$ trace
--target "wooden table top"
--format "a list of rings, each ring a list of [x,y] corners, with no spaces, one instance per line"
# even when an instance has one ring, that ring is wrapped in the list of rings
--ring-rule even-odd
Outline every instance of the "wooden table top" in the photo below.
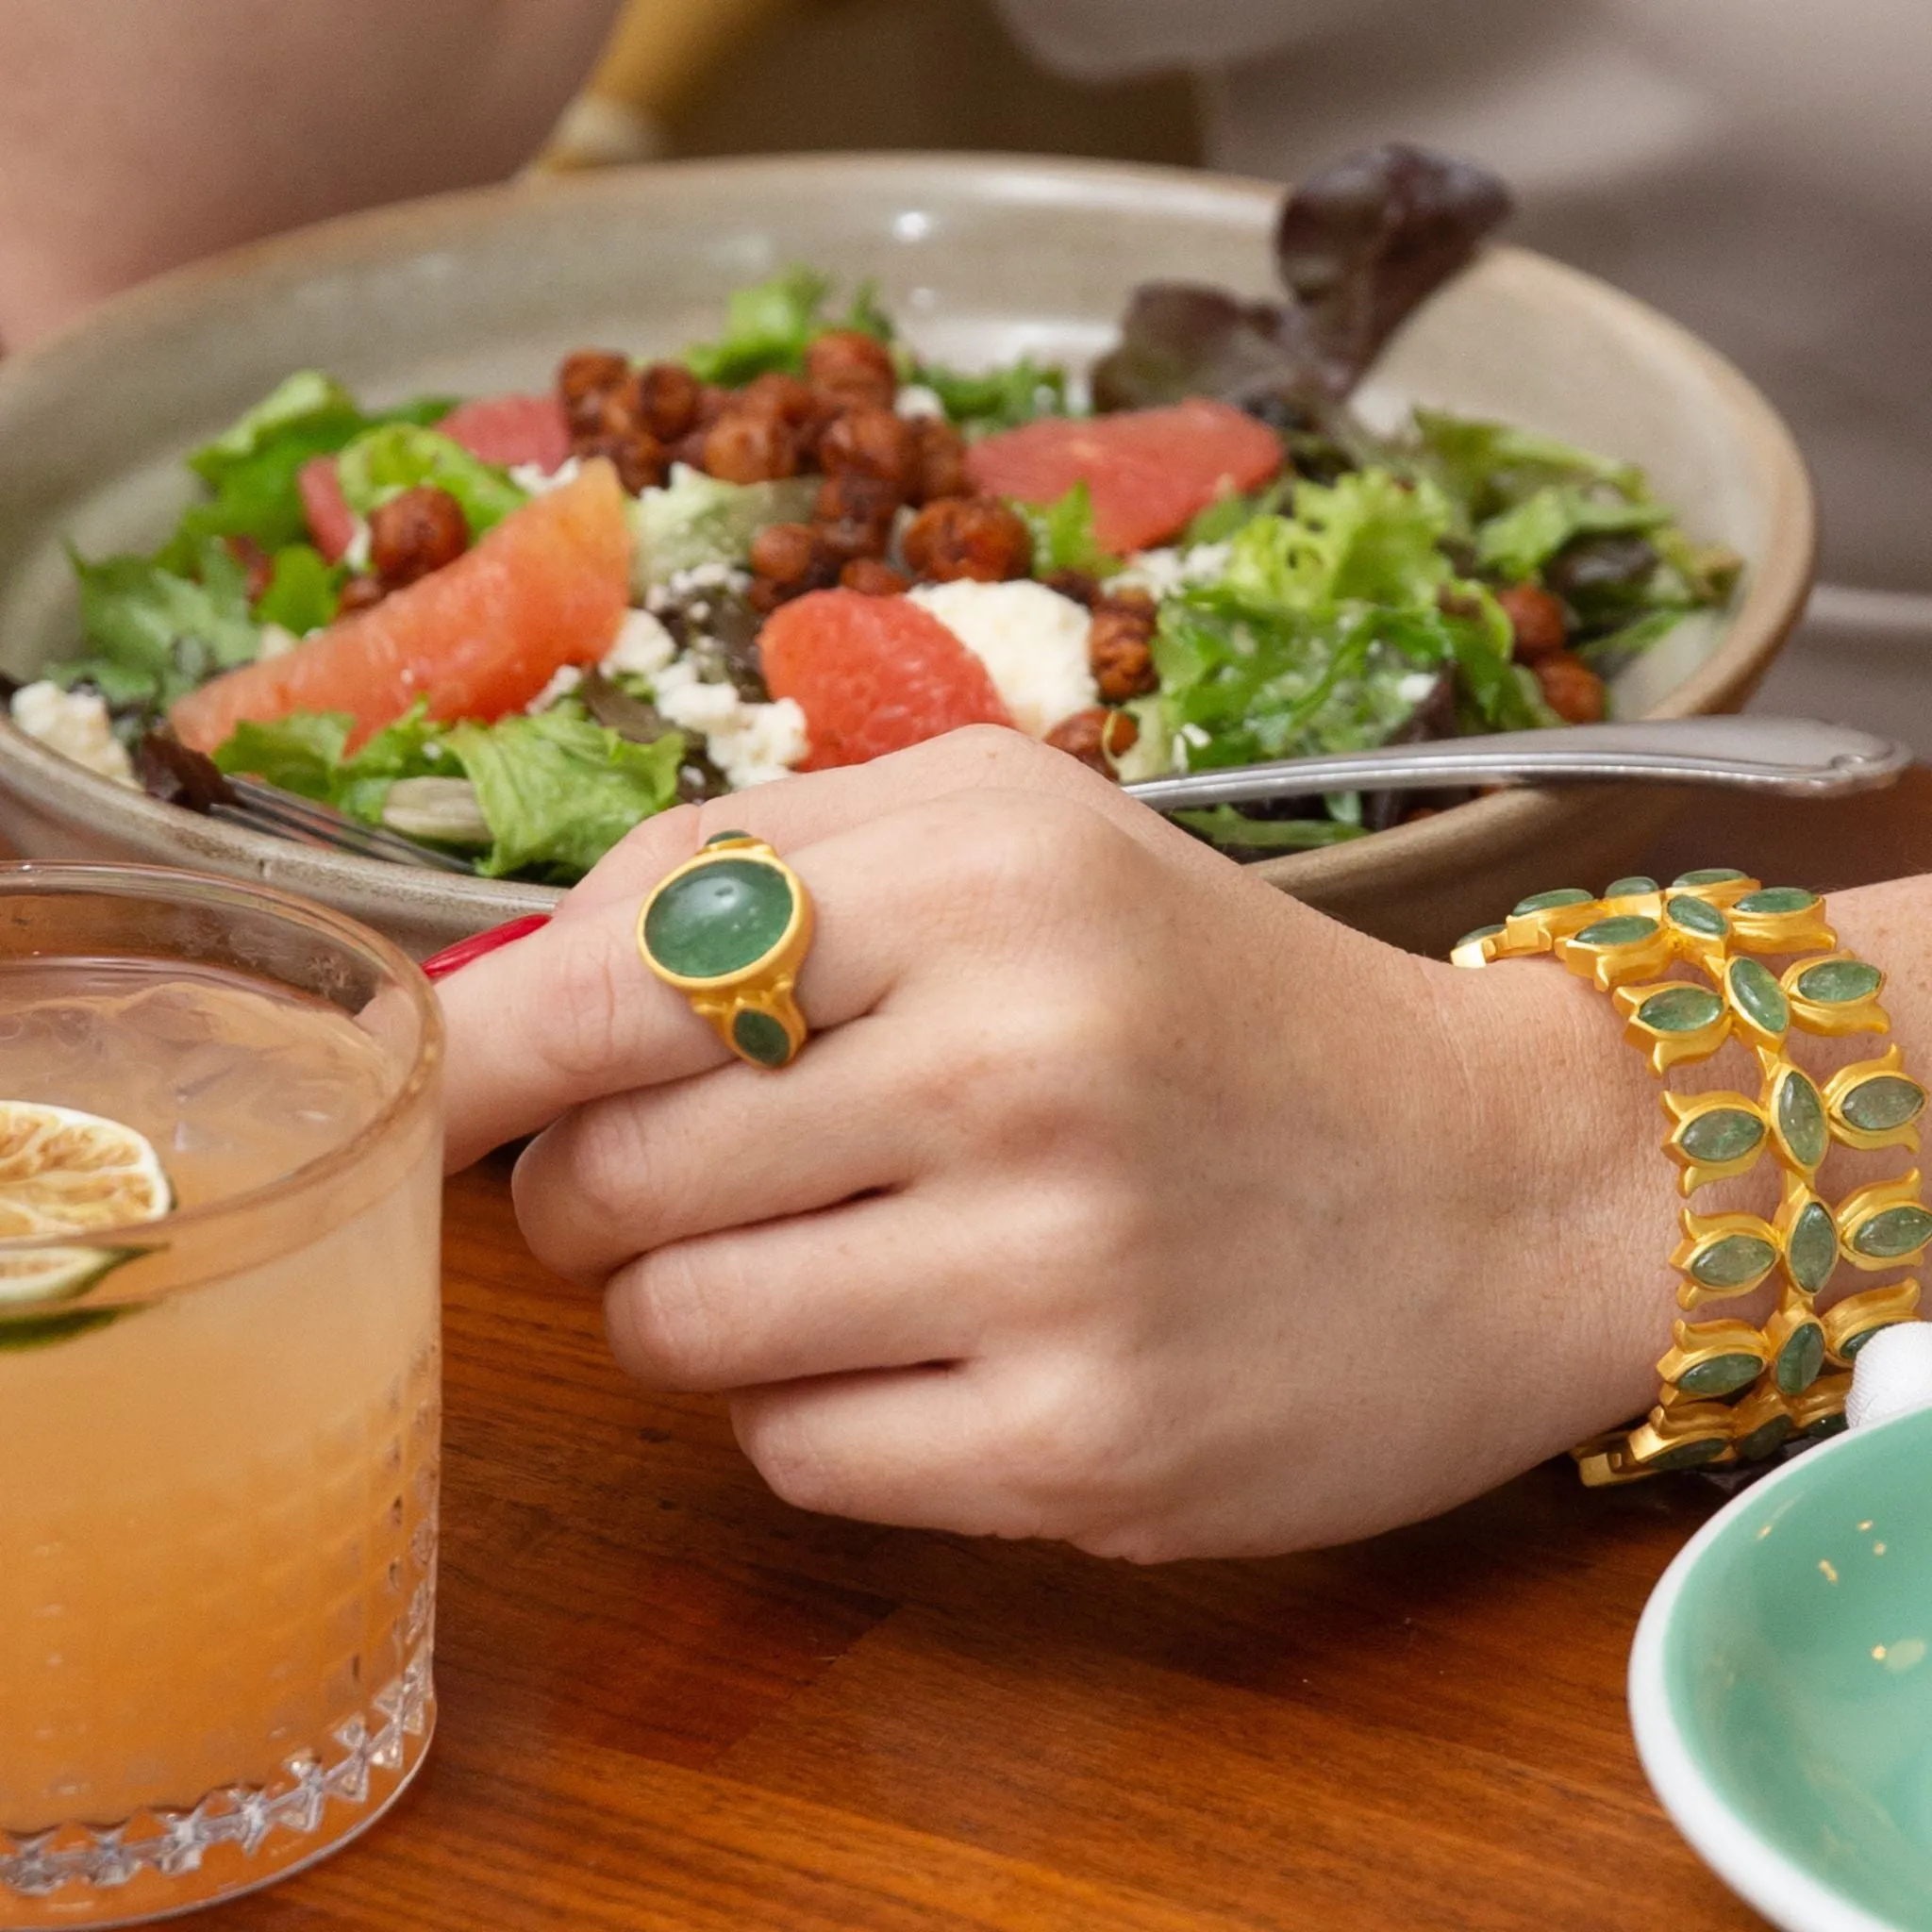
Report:
[[[1283,1559],[1135,1570],[1044,1546],[983,1543],[811,1517],[774,1501],[737,1452],[719,1403],[640,1395],[607,1362],[594,1301],[546,1277],[521,1247],[500,1161],[452,1181],[447,1197],[447,1461],[438,1740],[419,1782],[376,1831],[320,1867],[203,1921],[239,1932],[551,1932],[561,1926],[629,1932],[873,1932],[873,1928],[1321,1928],[1321,1932],[1614,1932],[1667,1923],[1674,1932],[1733,1932],[1763,1924],[1697,1863],[1647,1792],[1625,1723],[1624,1674],[1636,1619],[1657,1575],[1717,1500],[1692,1479],[1586,1494],[1566,1465],[1549,1464],[1443,1519],[1347,1549]],[[1932,868],[1932,773],[1896,792],[1832,808],[1695,800],[1659,846],[1653,870],[1724,862],[1821,887]]]

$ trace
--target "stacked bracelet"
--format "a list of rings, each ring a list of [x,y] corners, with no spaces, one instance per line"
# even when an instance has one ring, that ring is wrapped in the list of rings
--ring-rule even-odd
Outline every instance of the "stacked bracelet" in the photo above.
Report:
[[[1864,1274],[1917,1264],[1932,1235],[1918,1171],[1858,1188],[1833,1208],[1815,1190],[1830,1144],[1916,1151],[1926,1091],[1902,1072],[1899,1049],[1841,1068],[1821,1086],[1789,1057],[1793,1032],[1835,1037],[1889,1032],[1880,970],[1839,950],[1819,895],[1797,888],[1766,889],[1736,870],[1693,871],[1663,890],[1648,877],[1621,878],[1599,899],[1571,888],[1525,898],[1504,923],[1467,935],[1451,956],[1462,967],[1549,954],[1613,997],[1630,1041],[1661,1076],[1676,1064],[1704,1060],[1733,1039],[1753,1049],[1761,1072],[1760,1092],[1663,1093],[1670,1128],[1662,1146],[1678,1167],[1682,1194],[1751,1171],[1768,1145],[1782,1174],[1776,1215],[1681,1213],[1682,1236],[1669,1263],[1684,1279],[1676,1299],[1687,1313],[1752,1293],[1775,1275],[1779,1307],[1761,1327],[1735,1319],[1675,1322],[1673,1345],[1657,1365],[1663,1387],[1647,1418],[1574,1449],[1585,1483],[1606,1485],[1673,1470],[1760,1460],[1794,1439],[1841,1430],[1852,1359],[1875,1331],[1917,1315],[1920,1284],[1908,1278],[1847,1295],[1818,1310],[1840,1261]],[[1776,977],[1757,955],[1799,956]],[[1677,964],[1693,976],[1664,977]]]

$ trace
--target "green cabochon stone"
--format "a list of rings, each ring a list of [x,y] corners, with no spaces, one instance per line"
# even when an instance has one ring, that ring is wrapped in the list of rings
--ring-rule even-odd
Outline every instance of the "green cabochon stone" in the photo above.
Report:
[[[1751,958],[1733,959],[1727,970],[1727,978],[1734,1001],[1744,1015],[1767,1034],[1781,1035],[1789,1025],[1789,1005],[1774,976],[1757,960]]]
[[[1918,1206],[1901,1206],[1882,1211],[1860,1224],[1853,1233],[1850,1244],[1857,1254],[1876,1258],[1896,1258],[1913,1253],[1932,1240],[1932,1213]]]
[[[1799,1212],[1793,1224],[1786,1250],[1791,1276],[1807,1294],[1817,1294],[1827,1284],[1839,1258],[1837,1232],[1828,1209],[1813,1200]]]
[[[1698,1031],[1719,1018],[1724,1010],[1723,1002],[1708,989],[1682,984],[1653,995],[1639,1007],[1635,1016],[1642,1025],[1660,1033],[1687,1033]]]
[[[1547,909],[1590,903],[1592,895],[1579,888],[1565,888],[1553,890],[1530,895],[1517,904],[1511,916],[1526,915]]]
[[[775,1067],[784,1065],[791,1054],[791,1041],[783,1026],[775,1019],[760,1011],[747,1008],[740,1011],[734,1018],[732,1030],[735,1042],[743,1053],[762,1065]]]
[[[1685,896],[1674,896],[1666,902],[1666,910],[1673,924],[1683,929],[1706,937],[1722,938],[1728,930],[1728,923],[1723,910],[1704,901]]]
[[[1860,1083],[1845,1095],[1840,1108],[1844,1118],[1853,1127],[1869,1132],[1887,1132],[1907,1124],[1923,1111],[1925,1102],[1925,1091],[1913,1081],[1895,1075],[1879,1075]]]
[[[1618,915],[1599,921],[1584,928],[1575,936],[1578,942],[1590,945],[1614,946],[1631,943],[1651,938],[1659,929],[1656,919],[1635,915]]]
[[[1774,1377],[1780,1391],[1788,1396],[1801,1393],[1815,1381],[1823,1366],[1824,1356],[1824,1340],[1822,1328],[1816,1323],[1807,1323],[1793,1331],[1779,1353],[1774,1368]]]
[[[1694,1440],[1681,1443],[1644,1462],[1641,1467],[1654,1472],[1666,1473],[1697,1467],[1722,1457],[1729,1445],[1723,1436]]]
[[[1813,1082],[1800,1071],[1786,1074],[1777,1089],[1776,1105],[1780,1132],[1797,1161],[1808,1168],[1821,1164],[1827,1149],[1827,1130],[1824,1104]]]
[[[1506,930],[1504,924],[1497,924],[1477,927],[1463,935],[1456,943],[1456,947],[1491,938],[1501,936]]]
[[[1658,890],[1657,880],[1641,875],[1630,875],[1613,881],[1603,895],[1606,899],[1611,899],[1650,893]]]
[[[1789,1416],[1775,1415],[1737,1441],[1736,1450],[1740,1459],[1745,1461],[1758,1460],[1772,1454],[1783,1444],[1791,1432],[1792,1424]]]
[[[706,848],[750,838],[750,834],[741,830],[725,830],[713,835],[703,841]]]
[[[1742,1158],[1760,1145],[1764,1132],[1763,1123],[1755,1115],[1736,1108],[1720,1108],[1699,1115],[1686,1124],[1678,1136],[1678,1146],[1694,1160],[1706,1164],[1719,1164]]]
[[[1756,1380],[1762,1365],[1756,1356],[1737,1353],[1716,1357],[1695,1365],[1679,1376],[1677,1385],[1685,1393],[1700,1397],[1716,1397],[1731,1393]]]
[[[1865,962],[1852,959],[1826,960],[1804,972],[1796,982],[1797,990],[1804,998],[1822,1004],[1833,1005],[1849,1004],[1868,998],[1877,991],[1883,976],[1879,969]]]
[[[1738,901],[1734,909],[1742,914],[1783,914],[1808,910],[1819,903],[1817,894],[1804,889],[1790,887],[1778,887],[1764,890],[1747,895]]]
[[[654,960],[670,972],[691,980],[716,978],[748,968],[770,952],[785,933],[793,913],[792,889],[782,873],[770,865],[751,858],[725,858],[706,865],[671,883],[656,899],[645,921],[644,941]]]
[[[1712,868],[1692,871],[1681,875],[1674,881],[1674,888],[1707,887],[1737,882],[1749,876],[1737,869]]]
[[[1737,1288],[1755,1280],[1775,1264],[1776,1252],[1770,1243],[1756,1236],[1735,1234],[1724,1237],[1703,1250],[1690,1264],[1690,1275],[1702,1285],[1714,1288]]]

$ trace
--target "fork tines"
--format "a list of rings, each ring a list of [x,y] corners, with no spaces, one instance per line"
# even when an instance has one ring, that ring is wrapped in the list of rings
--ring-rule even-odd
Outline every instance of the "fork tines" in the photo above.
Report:
[[[227,782],[241,806],[213,806],[210,816],[269,833],[295,842],[416,867],[467,874],[475,870],[468,861],[392,832],[362,823],[320,803],[247,777],[230,775]]]

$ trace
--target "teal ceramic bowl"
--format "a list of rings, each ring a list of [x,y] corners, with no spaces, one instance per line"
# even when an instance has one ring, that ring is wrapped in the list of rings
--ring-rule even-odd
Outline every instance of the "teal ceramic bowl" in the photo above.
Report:
[[[1822,1445],[1746,1491],[1708,1523],[1666,1573],[1641,1620],[1631,1664],[1630,1697],[1638,1746],[1652,1787],[1694,1848],[1736,1890],[1787,1932],[1932,1932],[1932,1410],[1921,1410]]]

